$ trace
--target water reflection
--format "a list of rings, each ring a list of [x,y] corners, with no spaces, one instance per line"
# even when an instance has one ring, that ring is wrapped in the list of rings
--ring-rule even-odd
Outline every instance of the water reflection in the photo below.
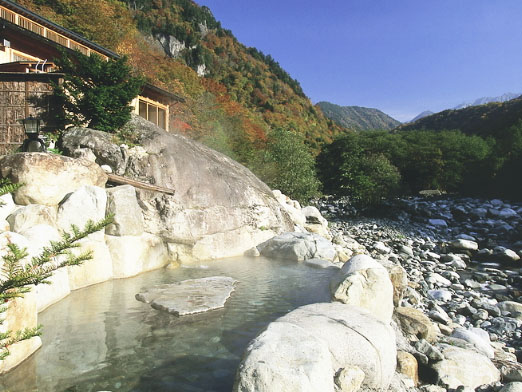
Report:
[[[39,322],[44,325],[43,347],[30,359],[2,378],[0,384],[7,391],[196,391],[230,391],[240,357],[249,341],[274,319],[301,305],[329,300],[328,281],[333,271],[314,269],[306,266],[261,258],[231,258],[210,263],[207,268],[182,268],[175,270],[157,270],[132,278],[107,282],[76,291],[59,303],[50,307],[39,315]],[[240,281],[225,308],[191,316],[177,317],[153,309],[148,305],[135,300],[134,295],[143,288],[158,284],[215,275],[230,276]]]

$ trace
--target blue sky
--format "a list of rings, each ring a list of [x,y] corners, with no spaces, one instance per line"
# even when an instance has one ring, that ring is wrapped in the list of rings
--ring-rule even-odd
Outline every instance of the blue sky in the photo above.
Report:
[[[425,110],[439,111],[484,96],[497,96],[507,92],[522,93],[522,0],[252,0],[196,0],[199,4],[208,6],[224,28],[230,29],[242,44],[253,46],[275,58],[288,73],[300,82],[305,92],[314,103],[325,100],[341,105],[354,105],[378,108],[404,122]]]

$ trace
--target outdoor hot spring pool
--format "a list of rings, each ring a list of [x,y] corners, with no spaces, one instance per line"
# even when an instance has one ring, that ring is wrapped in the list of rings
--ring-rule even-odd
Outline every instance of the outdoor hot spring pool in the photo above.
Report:
[[[0,378],[0,390],[13,392],[48,391],[231,391],[236,370],[243,352],[247,345],[268,323],[301,305],[329,301],[328,281],[335,272],[331,269],[318,269],[292,262],[258,258],[233,258],[213,261],[195,268],[161,269],[130,278],[110,281],[72,292],[69,296],[39,314],[39,323],[43,324],[43,346],[30,358],[14,370]],[[209,276],[231,276],[239,281],[224,308],[190,316],[177,317],[154,309],[135,299],[135,294],[153,285]]]

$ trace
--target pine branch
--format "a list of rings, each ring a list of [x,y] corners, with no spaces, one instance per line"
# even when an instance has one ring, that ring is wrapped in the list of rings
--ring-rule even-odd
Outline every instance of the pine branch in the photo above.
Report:
[[[0,273],[0,304],[4,304],[13,299],[20,297],[31,290],[31,285],[46,284],[51,283],[47,280],[57,269],[67,266],[79,265],[93,257],[91,251],[83,252],[78,255],[72,254],[71,249],[80,246],[77,242],[91,234],[102,229],[113,221],[113,215],[109,215],[99,222],[88,221],[82,231],[76,226],[71,226],[71,232],[64,232],[61,241],[51,242],[49,246],[45,247],[39,255],[32,258],[30,262],[24,266],[21,261],[28,256],[27,250],[19,247],[13,243],[8,244],[8,252],[3,257],[3,263]],[[0,361],[9,355],[9,346],[17,342],[40,335],[41,326],[34,328],[29,328],[13,333],[9,331],[0,334]],[[0,314],[5,313],[9,307],[0,305]],[[4,321],[0,319],[0,326]]]

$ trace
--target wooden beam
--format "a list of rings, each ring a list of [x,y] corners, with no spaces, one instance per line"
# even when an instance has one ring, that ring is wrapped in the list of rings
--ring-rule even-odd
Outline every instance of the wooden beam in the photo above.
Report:
[[[116,184],[131,185],[137,188],[153,191],[165,193],[170,195],[174,195],[175,191],[172,189],[153,185],[125,177],[113,174],[108,174],[108,181]]]

